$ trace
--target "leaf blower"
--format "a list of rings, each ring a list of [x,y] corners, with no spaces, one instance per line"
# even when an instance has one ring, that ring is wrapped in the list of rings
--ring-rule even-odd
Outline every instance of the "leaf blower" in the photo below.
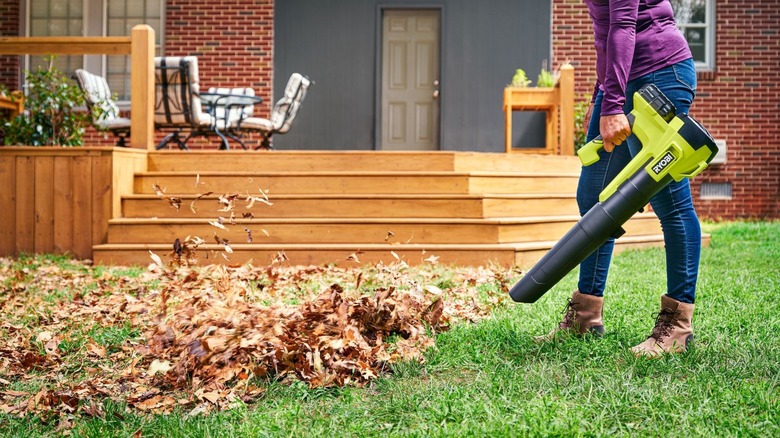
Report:
[[[694,177],[704,169],[717,153],[717,146],[707,130],[689,115],[676,116],[674,104],[654,85],[648,84],[633,95],[634,109],[627,116],[633,132],[641,142],[643,148],[599,195],[599,202],[584,215],[553,247],[510,291],[511,298],[517,302],[533,303],[611,237],[618,238],[625,233],[621,226],[637,212],[642,211],[652,197],[670,182]],[[598,151],[603,148],[603,140],[599,137],[580,148],[577,154],[585,167],[599,161]]]

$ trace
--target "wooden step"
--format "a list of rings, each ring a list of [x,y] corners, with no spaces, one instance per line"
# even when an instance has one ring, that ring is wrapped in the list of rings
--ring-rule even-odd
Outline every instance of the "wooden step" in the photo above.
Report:
[[[455,245],[429,244],[367,244],[363,245],[343,244],[311,244],[261,245],[239,244],[231,245],[233,253],[226,253],[224,246],[213,244],[204,245],[198,250],[200,264],[218,263],[236,265],[252,262],[256,266],[270,265],[276,260],[289,265],[316,265],[355,266],[382,263],[388,264],[403,261],[411,266],[434,262],[445,266],[450,265],[480,266],[495,265],[507,267],[518,266],[524,269],[529,268],[547,252],[555,241],[530,244]],[[108,265],[135,265],[146,266],[152,263],[150,251],[161,257],[164,263],[168,263],[172,256],[172,244],[104,244],[94,246],[94,263]],[[616,240],[615,252],[631,249],[663,246],[663,235],[626,237]]]
[[[576,214],[578,210],[574,194],[518,194],[458,195],[343,195],[323,194],[315,195],[302,194],[298,195],[274,195],[268,199],[273,204],[255,203],[251,209],[244,208],[248,205],[246,201],[236,201],[236,215],[249,212],[256,218],[287,217],[332,218],[385,218],[400,217],[433,218],[489,218]],[[224,207],[218,202],[218,195],[211,195],[199,199],[194,195],[181,195],[182,202],[179,211],[157,195],[141,194],[127,196],[122,199],[122,215],[127,218],[155,217],[196,218],[213,218],[227,214],[217,211]]]
[[[556,192],[576,193],[579,177],[579,173],[544,173],[540,172],[530,174],[506,172],[471,172],[469,180],[469,193],[513,194],[517,193],[536,194]]]
[[[535,172],[558,173],[580,173],[581,163],[578,157],[572,156],[539,155],[523,154],[483,153],[469,152],[460,152],[455,155],[455,171],[478,172]]]
[[[135,175],[134,193],[154,194],[154,186],[158,185],[168,195],[199,194],[206,192],[225,193],[244,193],[257,194],[261,190],[271,196],[283,194],[457,194],[482,193],[537,193],[566,192],[573,193],[577,185],[578,175],[573,173],[561,174],[537,173],[470,173],[442,172],[300,172],[279,173],[225,172],[194,173],[190,172],[143,172]]]
[[[269,264],[283,253],[295,265],[391,263],[400,260],[413,264],[437,262],[447,264],[482,265],[493,262],[505,266],[536,261],[579,220],[575,196],[580,167],[577,157],[566,157],[462,152],[308,151],[162,151],[149,153],[147,171],[134,175],[134,193],[121,199],[122,217],[109,221],[106,243],[92,247],[97,263],[150,264],[150,250],[161,256],[171,253],[174,240],[196,235],[208,243],[201,248],[202,263],[241,264],[253,259],[256,264]],[[618,249],[663,245],[659,223],[652,213],[637,215],[625,225],[627,235],[618,240]],[[239,195],[232,210],[234,225],[218,200],[221,195]],[[250,208],[245,200],[247,196],[268,197],[269,204],[257,202]],[[165,198],[180,197],[180,208],[175,210]],[[232,253],[215,242],[215,238],[229,241]],[[209,224],[221,216],[225,230]],[[155,184],[165,191],[164,198],[155,192]]]
[[[441,151],[254,151],[249,153],[237,150],[223,151],[152,151],[148,156],[148,171],[191,171],[199,169],[207,169],[211,171],[248,172],[343,171],[456,171],[551,172],[578,172],[580,164],[577,157],[546,156],[493,153],[473,153]]]
[[[323,219],[297,218],[236,220],[232,223],[203,219],[116,219],[109,222],[108,243],[172,243],[178,238],[183,241],[188,235],[197,236],[209,242],[215,235],[234,243],[283,244],[325,244],[329,243],[360,244],[408,243],[421,244],[486,244],[543,241],[558,239],[574,226],[579,217],[575,216],[487,219],[414,219],[410,218],[350,219]],[[657,220],[653,214],[643,214],[631,220],[624,227],[629,235],[646,235],[661,232]]]
[[[366,244],[362,245],[350,244],[317,244],[255,245],[241,244],[231,245],[232,253],[226,252],[224,246],[213,244],[201,246],[198,251],[200,264],[221,264],[238,265],[250,262],[258,266],[270,265],[275,260],[287,259],[282,263],[292,265],[314,265],[355,266],[380,263],[390,264],[399,261],[403,261],[411,265],[417,265],[434,262],[447,265],[471,265],[475,266],[496,263],[501,266],[511,266],[515,258],[515,248],[510,244],[472,245]],[[152,244],[104,244],[93,247],[95,263],[100,264],[148,266],[152,261],[150,251],[161,257],[164,263],[168,263],[172,256],[172,245]]]

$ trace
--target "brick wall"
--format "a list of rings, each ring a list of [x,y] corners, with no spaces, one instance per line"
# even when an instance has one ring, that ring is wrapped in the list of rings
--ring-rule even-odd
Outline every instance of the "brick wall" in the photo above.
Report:
[[[267,118],[274,102],[272,93],[273,67],[273,0],[233,0],[226,2],[207,0],[168,0],[166,14],[165,56],[197,56],[202,91],[214,86],[227,87],[252,87],[257,95],[264,99],[263,103],[255,107],[255,115]],[[203,147],[214,148],[217,141],[198,139],[187,145],[193,148]]]
[[[715,138],[726,141],[728,150],[727,163],[723,165],[713,165],[693,181],[694,197],[697,210],[702,217],[716,219],[755,218],[780,218],[778,203],[780,196],[780,76],[780,0],[759,0],[748,3],[737,0],[716,0],[716,71],[699,74],[697,96],[691,113],[707,127]],[[568,60],[576,67],[576,94],[581,100],[590,95],[595,78],[595,51],[592,45],[592,31],[586,8],[582,0],[553,0],[553,50],[554,66]],[[715,183],[731,183],[733,192],[732,200],[703,200],[700,196],[702,182]]]
[[[199,61],[200,79],[203,87],[217,86],[234,87],[253,87],[270,109],[273,62],[273,0],[232,0],[228,2],[218,2],[211,0],[168,0],[167,5],[165,54],[169,56],[198,55]]]
[[[0,36],[19,36],[19,31],[18,22],[20,11],[20,2],[17,0],[0,0],[0,31]],[[10,89],[17,89],[19,85],[18,73],[19,69],[19,56],[0,56],[0,84],[5,86]]]

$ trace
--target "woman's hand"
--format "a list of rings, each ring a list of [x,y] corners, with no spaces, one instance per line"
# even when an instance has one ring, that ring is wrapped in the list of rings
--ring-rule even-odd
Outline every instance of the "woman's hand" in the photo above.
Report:
[[[624,142],[631,133],[631,128],[627,118],[624,114],[616,114],[614,115],[601,115],[599,123],[600,133],[603,140],[604,149],[608,152],[612,152],[615,146],[619,145]]]

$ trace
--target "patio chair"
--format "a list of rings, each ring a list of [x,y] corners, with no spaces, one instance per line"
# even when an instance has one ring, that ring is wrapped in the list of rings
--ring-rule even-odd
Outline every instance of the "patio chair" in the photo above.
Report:
[[[93,125],[99,130],[108,131],[118,137],[117,145],[121,147],[126,147],[126,138],[130,135],[131,122],[129,118],[119,117],[119,109],[114,100],[106,79],[100,76],[91,73],[83,69],[77,69],[74,73],[73,77],[76,81],[78,85],[86,94],[86,104],[92,118]]]
[[[199,82],[197,58],[193,56],[184,57],[155,57],[155,94],[154,121],[156,129],[174,129],[172,133],[166,136],[157,146],[158,151],[173,141],[181,150],[187,150],[186,142],[194,136],[204,136],[217,135],[223,140],[223,144],[227,145],[227,140],[220,130],[224,130],[225,126],[220,127],[213,115],[203,111],[203,107],[199,94]],[[187,136],[182,138],[180,134],[187,130]]]
[[[249,117],[239,120],[235,126],[231,126],[229,131],[239,138],[243,132],[259,132],[262,137],[260,143],[256,148],[272,149],[271,138],[274,133],[284,134],[288,132],[304,99],[311,81],[307,78],[298,73],[293,73],[289,79],[282,98],[279,99],[273,107],[269,119],[257,117]]]

